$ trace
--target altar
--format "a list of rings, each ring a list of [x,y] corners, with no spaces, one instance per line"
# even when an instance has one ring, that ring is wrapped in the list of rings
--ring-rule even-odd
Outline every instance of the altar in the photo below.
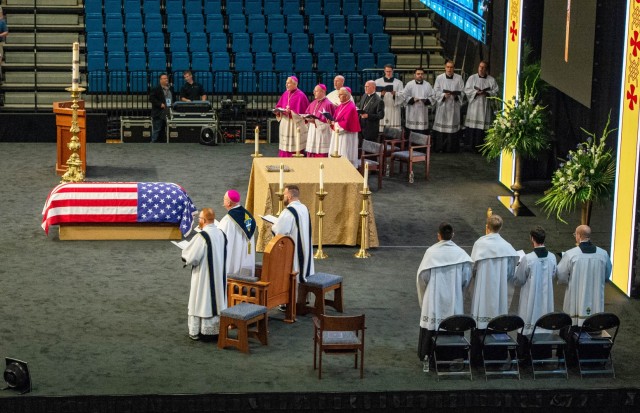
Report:
[[[271,224],[259,218],[260,215],[276,215],[278,211],[279,167],[281,162],[291,170],[284,173],[284,184],[296,184],[300,189],[300,201],[309,208],[313,231],[313,244],[318,245],[318,219],[317,214],[319,202],[316,194],[319,190],[319,173],[320,163],[324,164],[324,189],[328,194],[323,201],[323,209],[325,213],[323,220],[323,245],[345,245],[352,246],[360,244],[360,232],[362,200],[363,177],[346,158],[254,158],[249,183],[245,207],[253,214],[256,219],[259,234],[256,243],[256,251],[262,251],[272,237]],[[379,244],[372,201],[370,196],[368,204],[367,226],[368,230],[368,247],[377,247]]]

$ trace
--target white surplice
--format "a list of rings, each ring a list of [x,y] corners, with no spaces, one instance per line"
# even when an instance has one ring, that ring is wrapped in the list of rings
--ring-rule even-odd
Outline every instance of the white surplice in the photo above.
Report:
[[[419,130],[427,130],[429,127],[429,119],[430,105],[435,104],[434,90],[429,82],[425,81],[418,85],[415,80],[411,80],[404,88],[402,92],[402,99],[406,105],[405,110],[405,125],[408,129]],[[408,103],[412,97],[414,101],[413,105]],[[422,101],[422,99],[428,99],[429,105]]]
[[[499,89],[497,84],[494,78],[488,75],[482,79],[477,73],[469,77],[466,82],[464,91],[468,101],[465,123],[464,123],[467,128],[481,129],[486,130],[490,128],[493,118],[493,113],[491,101],[487,98],[497,96]],[[483,91],[486,89],[486,94],[477,95],[479,91]]]
[[[604,311],[604,289],[606,280],[610,277],[612,268],[611,262],[606,251],[596,246],[594,253],[583,253],[579,245],[564,253],[558,265],[557,274],[559,284],[567,284],[564,301],[563,311],[572,317],[573,325],[581,326],[586,317]]]
[[[272,229],[276,235],[284,235],[289,236],[293,239],[295,246],[295,254],[293,262],[293,270],[299,272],[298,281],[305,282],[308,276],[315,273],[313,254],[313,246],[311,240],[311,227],[309,211],[306,206],[299,201],[294,201],[287,206],[294,208],[299,218],[299,228],[293,215],[286,207],[281,213]],[[303,263],[304,267],[302,271],[300,269],[298,255],[298,233],[300,233],[300,240],[302,244]]]
[[[385,126],[396,128],[401,128],[401,108],[404,102],[401,96],[403,89],[403,83],[398,79],[394,78],[392,82],[385,82],[385,78],[382,77],[375,80],[376,87],[385,87],[389,85],[393,85],[393,89],[396,93],[395,99],[391,92],[386,92],[384,96],[381,96],[385,106],[385,114],[384,118],[380,123],[380,131],[382,131]],[[380,95],[382,93],[376,92]]]
[[[473,275],[475,279],[473,286],[473,294],[471,310],[471,315],[476,321],[478,329],[485,329],[489,321],[496,316],[508,313],[509,287],[507,282],[513,278],[518,258],[517,253],[513,247],[497,233],[492,233],[479,238],[474,244],[471,257],[474,262],[473,267]]]
[[[245,232],[231,216],[227,214],[219,221],[218,228],[223,231],[227,239],[227,253],[226,268],[227,274],[240,274],[253,277],[255,276],[255,233],[250,241]],[[244,208],[239,205],[234,208]]]
[[[454,133],[460,130],[461,126],[460,112],[462,103],[464,99],[464,84],[461,76],[454,73],[450,80],[444,73],[437,76],[434,87],[436,102],[436,110],[434,122],[432,129],[444,133]],[[445,99],[445,90],[452,92],[457,91],[461,93],[459,96],[452,95]]]
[[[287,115],[283,114],[280,119],[279,132],[279,149],[288,152],[304,151],[306,147],[308,131],[307,126],[302,118],[293,114],[291,119]],[[298,139],[298,127],[300,131]]]
[[[192,273],[188,307],[189,323],[189,334],[194,335],[201,333],[206,335],[219,334],[219,313],[227,307],[224,261],[225,241],[223,233],[213,223],[203,227],[203,232],[207,233],[211,239],[214,271],[214,291],[211,290],[207,245],[205,239],[200,233],[196,234],[182,252],[182,257],[186,264],[192,266]],[[215,308],[213,308],[212,294],[215,299]]]
[[[334,153],[337,144],[337,151],[339,155],[347,158],[357,169],[361,163],[358,157],[358,132],[348,132],[342,129],[339,129],[338,143],[336,143],[335,131],[331,133],[330,148],[330,154]]]
[[[553,279],[556,277],[556,258],[554,254],[548,251],[546,257],[539,257],[535,250],[523,257],[516,270],[514,284],[521,286],[518,315],[522,318],[525,323],[523,334],[527,336],[531,334],[536,321],[543,315],[554,311]],[[535,249],[540,252],[544,247]]]
[[[430,330],[436,330],[442,320],[452,315],[464,313],[463,298],[463,290],[468,286],[471,276],[472,261],[468,254],[452,241],[443,240],[427,249],[418,270],[416,283],[419,303],[421,307],[420,327]]]

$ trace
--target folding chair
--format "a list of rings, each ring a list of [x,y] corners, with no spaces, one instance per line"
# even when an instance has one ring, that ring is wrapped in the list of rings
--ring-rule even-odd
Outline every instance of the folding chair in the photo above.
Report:
[[[476,326],[475,320],[471,317],[466,315],[453,315],[441,321],[433,338],[433,358],[438,382],[441,376],[468,376],[472,381],[473,379],[470,361],[470,352],[471,344],[464,334],[468,331],[472,331]]]
[[[585,319],[581,327],[571,338],[574,342],[580,373],[582,379],[586,375],[596,375],[611,374],[614,379],[615,374],[611,352],[613,346],[620,326],[620,320],[615,314],[602,312],[593,315]]]
[[[486,381],[490,375],[515,376],[520,380],[520,370],[518,356],[518,342],[508,334],[518,330],[521,335],[524,328],[524,321],[518,315],[500,315],[490,320],[482,339],[481,346],[485,376]]]
[[[542,316],[536,321],[531,335],[528,339],[528,346],[534,378],[535,381],[537,375],[544,374],[563,374],[568,380],[568,373],[566,363],[566,342],[560,335],[560,331],[571,326],[572,322],[571,318],[568,314],[561,312],[551,312]],[[545,369],[544,366],[554,366],[550,369]]]

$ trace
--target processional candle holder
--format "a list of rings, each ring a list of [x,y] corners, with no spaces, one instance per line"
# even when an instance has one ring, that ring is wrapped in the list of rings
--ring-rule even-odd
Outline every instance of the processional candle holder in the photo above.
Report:
[[[296,158],[304,157],[305,156],[301,153],[300,140],[300,136],[301,134],[299,126],[296,130],[296,141],[295,139],[296,149],[295,154],[292,156]]]
[[[329,256],[323,252],[322,244],[323,236],[323,218],[325,214],[323,207],[323,201],[326,196],[329,192],[325,192],[323,188],[320,188],[320,191],[316,192],[317,197],[318,195],[319,205],[318,210],[316,214],[318,217],[318,248],[314,256],[315,259],[325,259]]]
[[[334,150],[331,154],[330,156],[333,158],[340,158],[341,156],[339,153],[339,133],[336,129],[334,132],[334,141],[335,143]]]
[[[280,188],[279,192],[274,193],[279,196],[278,207],[278,211],[276,215],[278,218],[282,212],[284,208],[284,189]]]
[[[70,92],[72,100],[72,117],[70,129],[72,136],[70,140],[67,144],[68,149],[72,152],[67,161],[66,164],[68,168],[61,179],[61,183],[76,182],[83,182],[85,178],[82,168],[82,161],[79,155],[79,151],[81,147],[80,139],[77,137],[80,130],[78,123],[78,101],[80,96],[86,89],[73,84],[73,86],[64,90]]]
[[[353,256],[356,258],[369,258],[370,254],[367,252],[368,242],[368,224],[367,226],[368,218],[368,201],[371,194],[368,187],[363,187],[365,188],[359,193],[362,194],[362,209],[359,214],[361,218],[361,243],[360,250]]]
[[[256,126],[255,131],[254,149],[254,153],[250,155],[252,156],[251,157],[255,158],[264,156],[259,152],[259,126]]]

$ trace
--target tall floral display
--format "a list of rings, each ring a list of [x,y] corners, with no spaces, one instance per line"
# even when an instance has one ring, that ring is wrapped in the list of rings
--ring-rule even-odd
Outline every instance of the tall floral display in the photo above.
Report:
[[[537,201],[548,214],[554,213],[561,222],[567,223],[562,217],[563,213],[575,210],[580,205],[582,209],[581,224],[589,225],[592,203],[597,202],[603,202],[611,198],[615,177],[615,161],[612,149],[606,146],[606,139],[616,129],[609,129],[610,121],[610,116],[599,138],[594,133],[581,129],[588,137],[586,141],[578,144],[575,150],[570,151],[552,177],[551,188],[546,191],[543,197]]]

